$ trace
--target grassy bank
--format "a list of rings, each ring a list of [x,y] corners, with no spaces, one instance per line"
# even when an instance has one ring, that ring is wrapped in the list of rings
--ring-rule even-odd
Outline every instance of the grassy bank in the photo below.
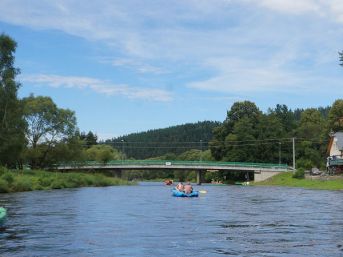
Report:
[[[19,171],[15,170],[15,171],[5,169],[0,167],[0,193],[16,192],[38,190],[58,189],[67,188],[73,188],[91,186],[99,187],[101,186],[124,185],[131,184],[130,182],[117,178],[108,177],[104,175],[100,174],[91,174],[71,172],[72,173],[65,173],[41,171],[30,171],[32,170]]]
[[[326,178],[310,179],[297,179],[292,177],[292,173],[291,172],[287,172],[287,173],[278,174],[267,180],[262,182],[256,182],[252,184],[254,185],[273,186],[280,186],[299,187],[311,189],[334,190],[343,190],[343,176],[340,177],[335,179],[329,180],[324,179]]]

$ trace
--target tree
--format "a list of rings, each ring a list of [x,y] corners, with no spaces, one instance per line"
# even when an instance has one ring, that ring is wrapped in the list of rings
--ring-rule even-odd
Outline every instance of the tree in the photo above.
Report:
[[[92,161],[96,161],[100,162],[105,163],[111,160],[119,160],[123,159],[123,155],[116,149],[108,145],[93,145],[86,151],[87,155],[87,159]]]
[[[325,127],[325,123],[323,118],[319,110],[312,108],[308,109],[306,109],[301,115],[300,122],[297,128],[297,137],[313,140],[319,140],[323,135]]]
[[[17,45],[15,41],[5,34],[1,34],[0,37],[0,165],[3,165],[13,167],[17,164],[25,142],[24,131],[25,127],[25,123],[22,116],[22,109],[19,101],[17,97],[17,92],[20,86],[20,84],[15,81],[15,77],[19,74],[19,69],[14,68],[14,55]]]
[[[340,65],[343,66],[343,50],[342,52],[338,52],[339,54]]]
[[[74,136],[64,139],[56,144],[49,153],[47,160],[49,164],[68,163],[81,163],[87,160],[86,152],[84,149],[83,145],[83,141],[79,138],[78,134],[75,134]]]
[[[277,104],[275,108],[276,109],[269,109],[269,115],[273,116],[280,121],[285,133],[284,135],[286,136],[286,132],[288,135],[292,134],[293,130],[295,129],[296,125],[295,113],[294,113],[285,105],[283,105]],[[298,110],[299,114],[302,112]]]
[[[300,141],[297,148],[297,156],[300,157],[297,163],[298,166],[308,169],[314,166],[320,167],[323,162],[325,153],[325,147],[323,142],[325,138],[325,131],[326,133],[325,123],[324,119],[321,113],[318,109],[311,108],[305,110],[301,115],[300,122],[297,128],[296,133],[297,137]]]
[[[60,142],[74,136],[76,129],[76,119],[74,114],[75,113],[67,109],[58,108],[50,97],[43,97],[41,96],[35,97],[32,95],[23,99],[24,109],[24,116],[27,123],[26,137],[28,142],[28,148],[26,152],[26,157],[28,158],[32,168],[44,167],[47,163],[47,158],[53,149]]]
[[[80,138],[82,141],[83,139],[87,148],[91,147],[92,145],[96,145],[97,143],[98,138],[97,135],[90,131],[86,134],[84,132],[80,134]]]
[[[259,118],[261,114],[261,112],[253,102],[248,101],[244,101],[242,102],[238,102],[234,103],[230,110],[230,111],[227,112],[227,116],[226,120],[230,128],[232,128],[235,123],[243,118],[246,118],[250,120],[255,124],[257,123]]]
[[[285,142],[282,139],[286,137],[286,129],[284,128],[282,120],[277,117],[279,116],[272,114],[267,115],[262,115],[259,123],[257,127],[257,132],[258,136],[257,137],[258,141],[256,143],[257,150],[255,156],[255,161],[262,162],[278,163],[279,161],[282,163],[287,163],[288,159],[284,152],[281,155],[281,150],[286,147],[287,142]]]
[[[254,151],[253,147],[238,146],[241,141],[246,141],[255,140],[257,136],[257,127],[262,114],[262,113],[253,102],[247,101],[242,102],[237,102],[233,104],[231,108],[227,113],[226,119],[221,126],[213,130],[213,138],[209,144],[211,152],[216,160],[235,161],[240,161],[244,160],[247,161],[255,159],[252,154]]]
[[[329,130],[331,130],[335,132],[339,131],[343,131],[343,99],[337,99],[333,104],[329,112],[328,119],[328,124]]]

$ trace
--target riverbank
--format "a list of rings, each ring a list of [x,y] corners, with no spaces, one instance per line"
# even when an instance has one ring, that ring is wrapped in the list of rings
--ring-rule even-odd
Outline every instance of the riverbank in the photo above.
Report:
[[[333,190],[343,190],[343,176],[339,176],[334,178],[327,177],[309,178],[301,179],[297,179],[292,177],[292,172],[288,172],[286,173],[278,174],[269,179],[265,181],[252,183],[253,185],[262,186],[279,186],[298,187],[310,189]]]
[[[36,170],[8,170],[0,167],[0,193],[19,192],[23,191],[44,190],[55,189],[70,188],[85,187],[90,186],[99,187],[103,186],[126,185],[133,184],[133,183],[118,178],[108,177],[102,174],[91,174],[72,172],[69,173],[51,172]]]

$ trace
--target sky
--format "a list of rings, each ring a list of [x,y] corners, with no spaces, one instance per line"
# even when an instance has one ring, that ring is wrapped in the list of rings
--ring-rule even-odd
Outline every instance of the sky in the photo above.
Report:
[[[67,108],[74,111],[80,131],[94,131],[101,140],[137,132],[206,120],[223,121],[228,110],[234,102],[247,100],[252,101],[264,112],[278,104],[285,104],[292,109],[325,106],[331,105],[336,99],[343,98],[343,67],[339,65],[338,52],[343,50],[343,1],[339,0],[136,0],[101,0],[93,1],[71,0],[0,0],[0,32],[10,36],[18,43],[15,65],[22,71],[17,80],[22,84],[18,97],[23,98],[31,94],[51,97],[60,108]]]

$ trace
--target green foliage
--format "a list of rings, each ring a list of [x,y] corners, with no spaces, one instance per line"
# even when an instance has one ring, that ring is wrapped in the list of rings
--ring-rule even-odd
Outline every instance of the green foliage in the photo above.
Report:
[[[87,186],[107,186],[125,184],[129,184],[128,182],[118,178],[107,177],[107,176],[100,174],[71,173],[61,173],[41,171],[36,171],[32,170],[27,172],[17,171],[10,171],[5,169],[0,178],[0,193],[13,192],[28,191],[35,190],[54,189],[71,188]],[[4,169],[0,168],[0,172]]]
[[[184,125],[174,126],[168,128],[151,130],[145,132],[135,133],[120,137],[105,141],[105,143],[112,146],[125,154],[128,158],[143,159],[170,154],[178,155],[189,149],[193,149],[204,150],[208,149],[207,143],[200,143],[203,142],[208,142],[212,137],[212,130],[220,124],[219,122],[207,121],[185,124]],[[174,158],[166,158],[170,160]]]
[[[310,169],[316,166],[312,163],[312,161],[307,159],[301,158],[303,159],[299,159],[296,163],[296,165],[299,169],[300,168],[307,170],[312,170]]]
[[[32,168],[45,167],[55,160],[51,157],[51,153],[60,142],[67,141],[75,135],[76,127],[76,120],[74,112],[67,109],[62,109],[57,107],[50,97],[44,97],[40,96],[36,97],[31,95],[22,100],[24,107],[24,116],[28,126],[26,133],[26,137],[28,141],[28,147],[25,152],[24,156],[29,162]],[[52,155],[56,157],[56,153]]]
[[[96,145],[97,143],[98,138],[97,135],[90,131],[86,134],[84,132],[80,134],[79,138],[83,141],[84,141],[86,147],[88,148],[92,146],[92,145]]]
[[[343,51],[341,52],[337,52],[339,53],[339,57],[340,65],[343,66]]]
[[[116,149],[115,149],[108,145],[102,145],[94,145],[90,147],[90,148],[86,150],[87,158],[87,160],[91,160],[99,162],[105,163],[111,160],[120,160],[124,158],[124,156]]]
[[[11,188],[12,191],[17,192],[27,191],[31,191],[32,189],[33,184],[31,180],[29,180],[22,176],[18,176],[13,184]]]
[[[10,191],[9,189],[8,182],[5,180],[1,178],[0,179],[0,193],[6,193]]]
[[[16,42],[5,34],[1,34],[0,37],[0,164],[9,167],[15,167],[20,159],[20,155],[25,143],[24,131],[25,129],[25,123],[22,117],[22,107],[17,97],[17,92],[20,86],[20,84],[15,81],[15,77],[19,74],[19,70],[13,67],[14,61],[14,54],[17,46]]]
[[[300,179],[304,179],[305,177],[305,173],[303,168],[298,168],[294,173],[292,176],[293,178]]]
[[[212,156],[217,160],[230,161],[255,162],[286,163],[292,166],[292,137],[296,137],[296,159],[301,160],[299,165],[310,164],[314,167],[320,167],[324,165],[326,157],[326,150],[328,135],[327,131],[330,126],[329,117],[336,117],[331,119],[336,120],[343,112],[343,108],[337,99],[332,108],[329,107],[316,109],[312,108],[304,110],[300,109],[292,111],[285,105],[276,105],[276,109],[269,109],[267,113],[261,113],[253,103],[249,102],[239,102],[234,104],[228,112],[227,117],[221,126],[214,129],[213,133],[214,135],[209,144]]]
[[[328,119],[328,123],[329,129],[335,132],[342,131],[343,131],[343,100],[341,99],[339,99],[334,102],[330,110]]]
[[[1,177],[4,181],[5,180],[10,186],[13,182],[14,180],[14,177],[10,171],[5,172]]]

